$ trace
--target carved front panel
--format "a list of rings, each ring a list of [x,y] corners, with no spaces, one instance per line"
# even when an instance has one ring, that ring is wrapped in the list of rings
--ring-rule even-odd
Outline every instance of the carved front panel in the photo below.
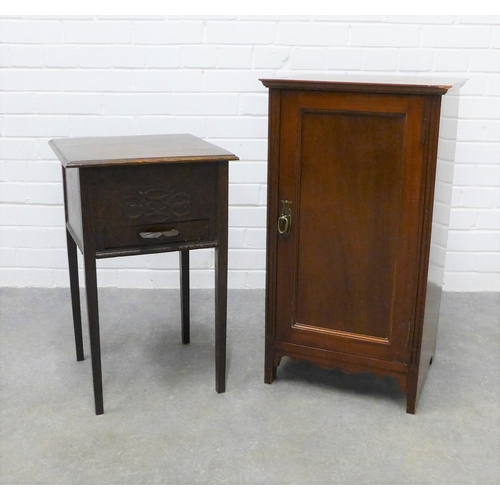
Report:
[[[188,216],[191,210],[191,198],[188,192],[177,192],[170,185],[163,189],[157,188],[141,191],[134,195],[128,195],[123,198],[122,205],[122,215],[125,220],[141,223],[155,223],[168,221],[177,218],[182,218]]]
[[[124,228],[169,223],[176,223],[200,220],[208,220],[209,238],[215,237],[217,193],[217,163],[201,163],[199,164],[178,164],[139,166],[119,166],[100,168],[95,168],[92,175],[94,223],[98,247],[105,248],[105,234],[115,233],[114,228]],[[134,246],[134,241],[130,240],[130,245]]]

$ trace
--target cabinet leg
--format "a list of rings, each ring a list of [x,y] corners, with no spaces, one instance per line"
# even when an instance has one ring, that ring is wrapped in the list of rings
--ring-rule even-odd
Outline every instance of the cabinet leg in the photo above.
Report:
[[[189,250],[184,250],[179,252],[180,276],[180,291],[181,313],[182,341],[183,344],[190,344],[190,293],[189,270]]]
[[[265,360],[265,372],[264,381],[266,384],[270,384],[276,379],[277,369],[277,365],[275,365],[275,359],[274,352],[268,349],[266,353]]]
[[[84,358],[84,354],[82,334],[82,325],[79,284],[78,269],[77,246],[68,230],[66,230],[69,273],[72,310],[74,331],[76,351],[76,357],[77,361],[82,361]]]
[[[413,368],[408,375],[407,380],[407,384],[406,391],[407,397],[406,412],[409,414],[415,414],[418,400],[418,372]]]
[[[91,356],[94,394],[96,416],[97,415],[103,414],[103,393],[102,382],[101,359],[99,323],[98,304],[97,277],[95,255],[84,252],[85,278],[86,293]]]
[[[265,376],[264,381],[266,384],[272,384],[272,383],[276,378],[277,371],[277,367],[272,367],[269,369],[266,368],[265,372]]]
[[[226,339],[227,317],[227,244],[222,244],[216,248],[215,253],[215,345],[215,363],[216,385],[216,392],[221,393],[225,392],[226,367]]]
[[[416,412],[416,402],[415,398],[411,398],[409,395],[407,398],[407,402],[406,413],[411,414],[415,414]]]

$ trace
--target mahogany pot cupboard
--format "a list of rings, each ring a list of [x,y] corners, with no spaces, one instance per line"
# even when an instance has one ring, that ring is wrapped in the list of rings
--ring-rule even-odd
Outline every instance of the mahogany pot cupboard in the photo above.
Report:
[[[269,91],[269,123],[265,383],[273,383],[282,356],[308,361],[325,368],[395,377],[407,398],[407,412],[413,414],[435,351],[451,197],[459,88],[465,82],[408,78],[371,79],[343,76],[333,78],[313,77],[261,79]]]

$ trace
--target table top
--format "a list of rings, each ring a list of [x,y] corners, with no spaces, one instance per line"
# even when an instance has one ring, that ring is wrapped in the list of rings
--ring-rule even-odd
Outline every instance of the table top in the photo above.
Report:
[[[239,160],[237,156],[215,145],[189,134],[175,134],[171,135],[122,136],[106,137],[88,137],[53,139],[49,144],[65,168],[71,168],[94,167],[116,165],[156,164],[190,162],[210,162]]]

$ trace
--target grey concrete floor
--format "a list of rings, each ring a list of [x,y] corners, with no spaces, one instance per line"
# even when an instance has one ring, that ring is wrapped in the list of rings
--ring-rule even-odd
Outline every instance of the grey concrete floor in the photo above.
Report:
[[[100,306],[105,415],[94,415],[89,352],[85,324],[86,358],[82,363],[75,360],[69,294],[67,289],[0,289],[1,434],[0,449],[1,484],[159,484],[304,484],[345,485],[360,484],[477,484],[495,485],[500,482],[500,361],[499,294],[444,293],[436,356],[415,416],[405,413],[405,399],[392,379],[363,374],[348,375],[284,358],[273,385],[263,384],[264,334],[264,291],[230,290],[228,308],[228,365],[226,393],[218,395],[214,390],[213,291],[192,290],[192,344],[181,345],[178,291],[100,289]]]

